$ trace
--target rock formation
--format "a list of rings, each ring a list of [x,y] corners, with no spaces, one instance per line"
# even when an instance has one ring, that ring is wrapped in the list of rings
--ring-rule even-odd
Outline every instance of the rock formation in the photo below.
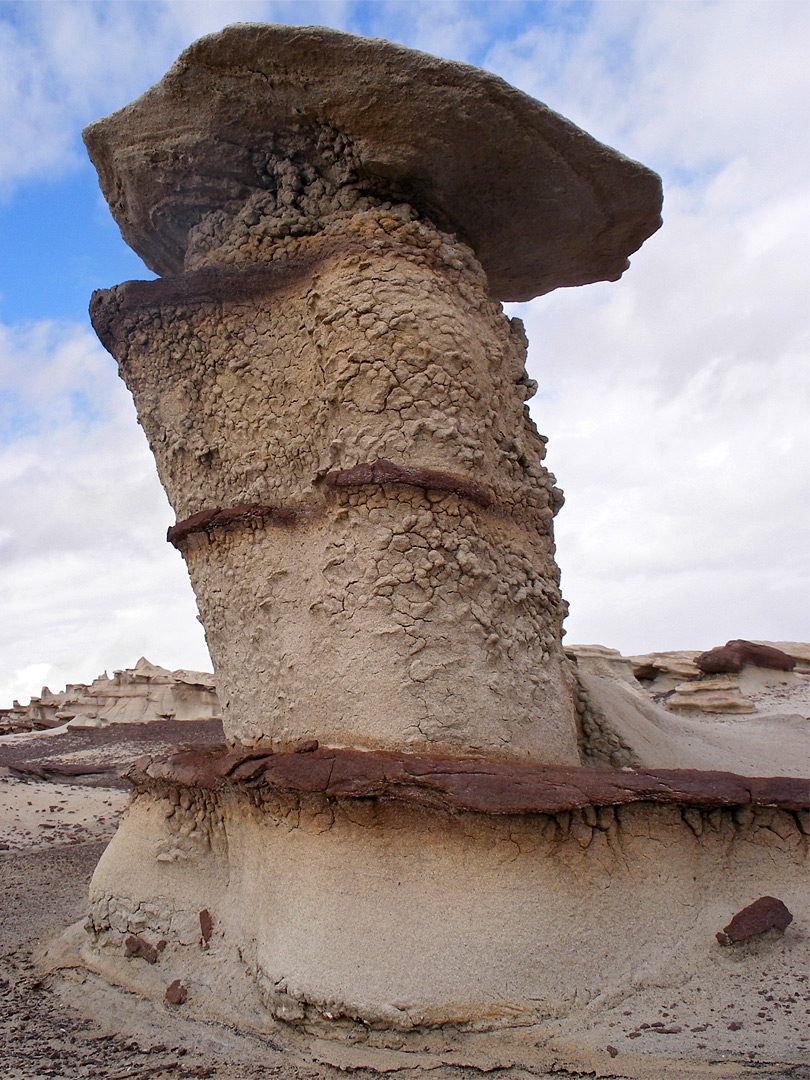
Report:
[[[140,723],[163,719],[196,720],[219,718],[221,713],[213,674],[183,670],[172,671],[152,664],[142,657],[133,669],[116,670],[111,679],[106,672],[89,684],[68,684],[65,690],[54,693],[46,687],[25,706],[15,701],[11,709],[0,709],[0,734],[48,729],[104,726],[111,723]]]
[[[750,775],[776,775],[804,777],[810,774],[810,680],[807,669],[807,645],[779,642],[779,650],[767,643],[757,643],[763,657],[776,652],[783,657],[782,668],[760,667],[754,662],[738,673],[705,675],[697,666],[698,651],[655,653],[626,658],[616,650],[594,645],[566,645],[566,652],[577,672],[580,756],[585,765],[622,767],[723,770]],[[785,670],[786,660],[795,661],[795,670]]]
[[[483,72],[392,46],[323,30],[238,26],[192,45],[159,85],[124,110],[87,128],[86,141],[123,236],[163,278],[94,294],[93,325],[116,359],[133,396],[178,520],[169,537],[186,558],[220,687],[227,738],[285,749],[308,737],[333,745],[481,753],[571,764],[578,761],[571,685],[560,642],[564,612],[553,555],[552,520],[563,499],[542,463],[545,444],[524,407],[535,388],[525,372],[526,340],[519,320],[507,320],[497,300],[525,298],[558,286],[619,276],[630,253],[660,224],[660,184],[656,175],[600,145],[554,113]]]
[[[705,674],[738,673],[745,667],[750,665],[777,670],[792,671],[796,665],[796,660],[781,650],[742,639],[728,641],[725,646],[708,651],[695,658],[695,664]]]
[[[761,780],[698,766],[670,774],[645,764],[661,717],[636,703],[632,667],[617,679],[565,658],[551,520],[562,503],[525,403],[535,389],[525,372],[526,336],[497,303],[621,275],[630,254],[661,224],[659,178],[489,74],[390,45],[320,29],[240,25],[199,41],[138,101],[87,129],[86,143],[123,236],[162,277],[94,294],[92,321],[128,384],[178,520],[168,536],[186,558],[222,694],[226,745],[204,754],[175,754],[138,765],[131,808],[93,877],[89,929],[79,948],[87,967],[161,1001],[176,981],[186,997],[175,1005],[267,1033],[352,1070],[386,1047],[388,1068],[533,1061],[552,1036],[582,1040],[584,1012],[661,988],[668,995],[717,986],[717,927],[758,896],[774,896],[793,913],[779,962],[785,979],[798,978],[808,910],[801,869],[807,852],[809,784],[794,776]]]

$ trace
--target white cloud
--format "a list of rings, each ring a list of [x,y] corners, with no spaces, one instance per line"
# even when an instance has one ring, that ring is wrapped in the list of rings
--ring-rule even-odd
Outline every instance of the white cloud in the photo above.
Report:
[[[170,667],[210,667],[183,561],[162,539],[174,517],[163,494],[128,393],[117,377],[114,364],[88,330],[75,324],[42,323],[15,330],[0,326],[0,399],[5,437],[0,446],[0,485],[5,509],[0,537],[0,592],[4,599],[0,638],[0,703],[38,691],[44,677],[57,689],[68,681],[90,680],[102,670],[134,664],[142,653]]]
[[[758,183],[779,186],[799,168],[807,176],[808,71],[806,61],[810,22],[809,6],[789,0],[751,0],[668,0],[659,3],[615,2],[593,4],[588,20],[549,34],[542,24],[532,23],[515,42],[500,42],[487,54],[486,64],[606,142],[656,168],[701,175],[715,171],[737,155],[750,155]]]
[[[523,307],[531,343],[530,366],[542,389],[533,409],[540,429],[550,436],[549,460],[568,496],[556,527],[564,591],[570,602],[569,640],[597,640],[631,651],[670,647],[707,647],[735,636],[806,637],[808,633],[808,465],[806,447],[810,208],[809,76],[806,59],[810,11],[803,3],[597,3],[588,22],[575,33],[531,27],[513,44],[500,42],[487,58],[524,88],[607,141],[662,171],[665,189],[664,228],[637,253],[621,283],[555,293]]]

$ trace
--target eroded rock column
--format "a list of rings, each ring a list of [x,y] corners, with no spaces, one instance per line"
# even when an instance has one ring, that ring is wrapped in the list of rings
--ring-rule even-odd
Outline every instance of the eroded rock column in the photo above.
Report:
[[[143,97],[85,130],[85,140],[121,235],[162,278],[96,293],[91,309],[97,333],[120,362],[178,520],[169,537],[186,558],[216,670],[229,740],[286,749],[317,740],[324,745],[489,755],[561,764],[578,762],[574,697],[560,642],[563,616],[551,525],[562,498],[542,464],[544,442],[528,416],[524,330],[504,316],[498,300],[525,300],[556,288],[619,278],[631,253],[660,226],[661,180],[491,74],[383,42],[318,28],[244,24],[196,41]]]
[[[360,199],[352,188],[313,198],[300,174],[296,199],[281,203],[284,190],[252,196],[235,214],[209,214],[191,241],[184,274],[151,283],[130,283],[94,297],[93,324],[120,363],[179,522],[169,535],[186,559],[218,678],[229,738],[246,745],[266,741],[280,748],[314,737],[324,744],[486,753],[560,763],[577,761],[573,700],[560,643],[563,607],[553,555],[552,518],[563,499],[542,463],[544,444],[524,406],[534,389],[525,372],[526,339],[519,320],[510,320],[488,295],[486,278],[472,251],[406,205]],[[294,164],[282,161],[277,171],[289,181]]]

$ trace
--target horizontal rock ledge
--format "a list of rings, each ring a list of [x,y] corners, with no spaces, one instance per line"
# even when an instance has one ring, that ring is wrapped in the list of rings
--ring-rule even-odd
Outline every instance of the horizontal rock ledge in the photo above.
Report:
[[[420,487],[430,491],[448,492],[470,500],[485,508],[491,506],[493,499],[483,487],[456,474],[415,466],[402,466],[383,459],[370,463],[363,463],[348,469],[332,471],[325,476],[326,485],[333,488],[345,488],[382,485],[389,483]]]
[[[223,747],[207,750],[184,750],[167,756],[139,759],[126,776],[137,786],[157,781],[210,790],[227,785],[260,787],[345,798],[382,798],[448,810],[498,814],[558,813],[582,808],[651,802],[706,809],[750,805],[770,806],[789,811],[810,810],[810,779],[782,777],[744,777],[729,772],[690,770],[658,770],[628,771],[513,763],[477,758],[462,758],[351,749],[314,748],[310,742],[295,752],[273,753],[263,749],[238,751]]]
[[[176,523],[167,530],[167,541],[178,548],[186,537],[202,532],[220,529],[270,525],[281,527],[292,527],[306,520],[311,520],[322,515],[324,507],[316,506],[297,508],[288,508],[269,506],[253,503],[244,503],[231,508],[224,509],[220,507],[201,511]]]
[[[493,499],[481,486],[456,474],[414,466],[401,466],[385,460],[328,473],[325,478],[326,488],[331,489],[373,487],[389,484],[418,487],[426,491],[449,493],[468,500],[483,508],[491,508]],[[213,530],[261,526],[292,527],[321,518],[326,510],[325,503],[288,507],[271,506],[254,503],[243,503],[229,508],[216,507],[198,512],[178,522],[167,530],[167,541],[179,548],[184,538],[202,532],[209,533]]]
[[[95,331],[105,348],[114,355],[120,344],[126,344],[129,331],[123,324],[124,320],[137,317],[144,313],[200,307],[224,307],[262,302],[272,295],[281,300],[286,290],[309,278],[314,267],[327,256],[347,251],[353,246],[350,241],[337,240],[330,244],[322,244],[318,250],[305,250],[260,267],[237,268],[205,268],[165,278],[126,281],[109,289],[100,289],[93,292],[89,307],[90,318]]]

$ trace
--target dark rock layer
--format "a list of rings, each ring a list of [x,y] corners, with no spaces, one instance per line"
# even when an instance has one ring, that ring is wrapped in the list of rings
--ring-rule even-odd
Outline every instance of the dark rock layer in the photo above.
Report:
[[[769,669],[790,671],[796,666],[796,660],[779,649],[742,639],[729,640],[724,647],[719,647],[701,654],[693,660],[695,664],[704,674],[738,673],[747,665]]]
[[[782,777],[756,778],[715,771],[681,770],[624,771],[502,762],[476,758],[460,758],[349,749],[317,749],[304,753],[270,753],[266,750],[232,751],[224,747],[211,751],[190,750],[155,759],[140,759],[127,775],[136,784],[155,780],[212,790],[225,783],[270,787],[285,791],[322,793],[326,796],[356,798],[380,797],[451,810],[504,814],[555,813],[591,806],[610,806],[644,801],[707,809],[755,804],[795,811],[810,809],[810,780]]]

